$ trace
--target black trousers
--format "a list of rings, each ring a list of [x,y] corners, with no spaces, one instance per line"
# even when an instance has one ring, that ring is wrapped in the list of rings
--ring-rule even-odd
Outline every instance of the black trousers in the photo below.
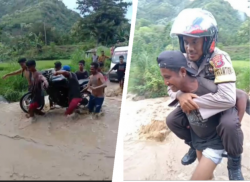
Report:
[[[235,108],[231,108],[221,113],[219,124],[216,129],[218,134],[221,138],[224,147],[227,152],[230,156],[236,156],[240,155],[243,151],[243,140],[244,138],[243,133],[241,129],[241,125],[239,121],[238,114],[237,110]],[[185,142],[191,142],[191,136],[190,131],[191,130],[186,127],[190,124],[185,114],[180,107],[178,107],[170,113],[167,117],[166,119],[166,123],[170,130],[181,139],[185,140]]]

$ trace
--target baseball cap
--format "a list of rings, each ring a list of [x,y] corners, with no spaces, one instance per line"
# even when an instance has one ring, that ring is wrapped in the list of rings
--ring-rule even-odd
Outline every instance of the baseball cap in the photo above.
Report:
[[[198,72],[197,71],[193,69],[188,67],[186,58],[185,57],[181,51],[162,51],[157,58],[157,62],[160,68],[179,68],[184,67],[187,71],[193,75],[194,75]]]
[[[63,66],[62,70],[69,71],[70,71],[70,66],[66,65],[64,66]]]

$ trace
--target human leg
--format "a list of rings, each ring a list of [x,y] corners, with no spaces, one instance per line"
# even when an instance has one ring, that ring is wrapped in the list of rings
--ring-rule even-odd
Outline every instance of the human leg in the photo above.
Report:
[[[241,154],[243,151],[243,140],[244,138],[243,133],[241,129],[241,125],[239,121],[238,114],[237,110],[234,108],[232,108],[222,112],[219,124],[217,127],[217,132],[218,134],[221,138],[226,151],[227,151],[228,155],[228,167],[227,165],[230,180],[244,180],[241,170]]]
[[[189,123],[185,113],[183,113],[180,107],[178,107],[170,113],[167,117],[166,119],[166,123],[169,129],[179,138],[185,141],[186,144],[190,146],[189,152],[185,154],[181,161],[183,165],[188,165],[193,163],[196,159],[196,150],[192,147],[191,140],[191,136],[190,129],[186,128],[189,126]]]
[[[213,176],[213,172],[215,169],[217,165],[217,163],[214,163],[211,159],[206,157],[207,156],[202,155],[196,168],[191,178],[191,180],[211,180],[212,176]],[[199,154],[198,156],[200,157]]]
[[[100,113],[102,106],[102,105],[104,101],[104,97],[102,98],[95,98],[95,113]]]
[[[77,107],[79,103],[80,103],[82,99],[80,98],[73,98],[70,102],[69,107],[67,109],[65,113],[65,115],[71,115]]]
[[[32,100],[29,106],[29,110],[27,115],[26,116],[26,117],[31,119],[31,122],[34,122],[35,120],[35,113],[38,107],[39,106],[37,102],[33,101]]]
[[[90,97],[88,105],[89,112],[92,113],[94,109],[95,103],[95,97],[92,95],[90,95]]]

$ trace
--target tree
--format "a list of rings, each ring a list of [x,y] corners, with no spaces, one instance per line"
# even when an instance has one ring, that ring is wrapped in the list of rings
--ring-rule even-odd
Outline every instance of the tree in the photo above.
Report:
[[[80,32],[73,31],[82,39],[85,40],[91,37],[95,38],[97,44],[101,43],[105,45],[109,44],[114,43],[117,35],[117,31],[119,31],[119,27],[123,24],[129,23],[125,17],[126,11],[127,13],[127,9],[132,3],[123,2],[122,0],[77,0],[78,8],[83,16],[83,18],[78,22],[77,27],[73,27]]]

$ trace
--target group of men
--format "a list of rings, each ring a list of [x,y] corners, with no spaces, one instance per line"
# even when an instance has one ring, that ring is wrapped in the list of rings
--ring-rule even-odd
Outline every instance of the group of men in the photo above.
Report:
[[[228,174],[230,180],[244,180],[241,169],[241,155],[243,151],[243,133],[241,127],[241,121],[246,110],[248,99],[247,94],[243,91],[236,88],[236,77],[229,54],[215,47],[217,41],[218,31],[216,20],[210,12],[200,9],[186,9],[181,12],[176,19],[172,27],[171,34],[178,36],[180,45],[180,51],[164,51],[158,56],[157,60],[164,82],[168,87],[168,93],[172,99],[170,106],[178,106],[166,117],[166,122],[169,129],[187,144],[190,148],[187,154],[183,157],[181,161],[183,165],[188,165],[194,162],[198,157],[199,163],[191,179],[194,180],[211,180],[213,172],[217,164],[221,162],[223,154],[226,150],[228,161]]]
[[[89,113],[94,113],[97,117],[102,114],[101,110],[104,100],[104,91],[107,86],[107,79],[106,75],[102,73],[105,60],[109,57],[104,54],[104,51],[101,51],[102,53],[100,57],[96,56],[96,53],[92,54],[93,62],[91,63],[90,74],[85,69],[85,61],[81,59],[78,63],[80,69],[74,73],[71,70],[70,66],[66,65],[63,66],[60,61],[54,62],[54,75],[63,75],[68,80],[69,86],[69,105],[65,113],[66,116],[70,116],[79,105],[82,100],[81,93],[86,90],[91,90],[90,100],[88,105]],[[33,121],[35,120],[35,114],[44,115],[44,113],[38,109],[44,102],[44,95],[43,88],[40,86],[43,85],[46,89],[49,84],[45,77],[40,73],[36,69],[36,61],[32,60],[27,61],[26,58],[22,58],[18,60],[21,69],[10,73],[3,76],[3,79],[6,79],[7,77],[21,74],[27,79],[28,83],[28,91],[32,93],[32,100],[29,107],[29,112],[26,116]],[[126,63],[123,62],[124,58],[123,56],[120,56],[120,62],[113,67],[108,73],[108,74],[113,70],[117,70],[118,77],[120,85],[120,88],[123,88],[123,80],[125,73],[126,67]],[[78,80],[82,80],[83,79],[89,79],[88,86],[81,91]],[[49,100],[50,105],[50,109],[54,109],[56,104]]]
[[[104,76],[100,71],[99,64],[95,62],[91,63],[90,71],[91,75],[84,69],[85,63],[82,59],[79,63],[79,70],[75,73],[71,72],[70,66],[66,65],[62,66],[61,62],[55,62],[55,70],[54,75],[63,75],[68,80],[69,92],[69,105],[65,113],[66,116],[71,116],[72,114],[79,105],[82,100],[81,93],[83,91],[88,89],[92,90],[88,106],[89,112],[94,114],[99,117],[104,99],[104,89],[107,85]],[[5,75],[2,77],[5,79],[10,76],[21,74],[27,79],[28,83],[28,91],[32,93],[32,98],[31,102],[29,106],[29,113],[25,116],[31,119],[31,121],[35,121],[35,115],[44,115],[44,113],[38,109],[44,102],[44,94],[43,89],[48,88],[49,84],[47,80],[36,68],[36,60],[26,60],[26,58],[22,58],[17,61],[21,67],[21,69]],[[86,88],[81,91],[78,80],[83,79],[89,79],[90,79]],[[50,108],[53,109],[55,104],[50,100]]]

